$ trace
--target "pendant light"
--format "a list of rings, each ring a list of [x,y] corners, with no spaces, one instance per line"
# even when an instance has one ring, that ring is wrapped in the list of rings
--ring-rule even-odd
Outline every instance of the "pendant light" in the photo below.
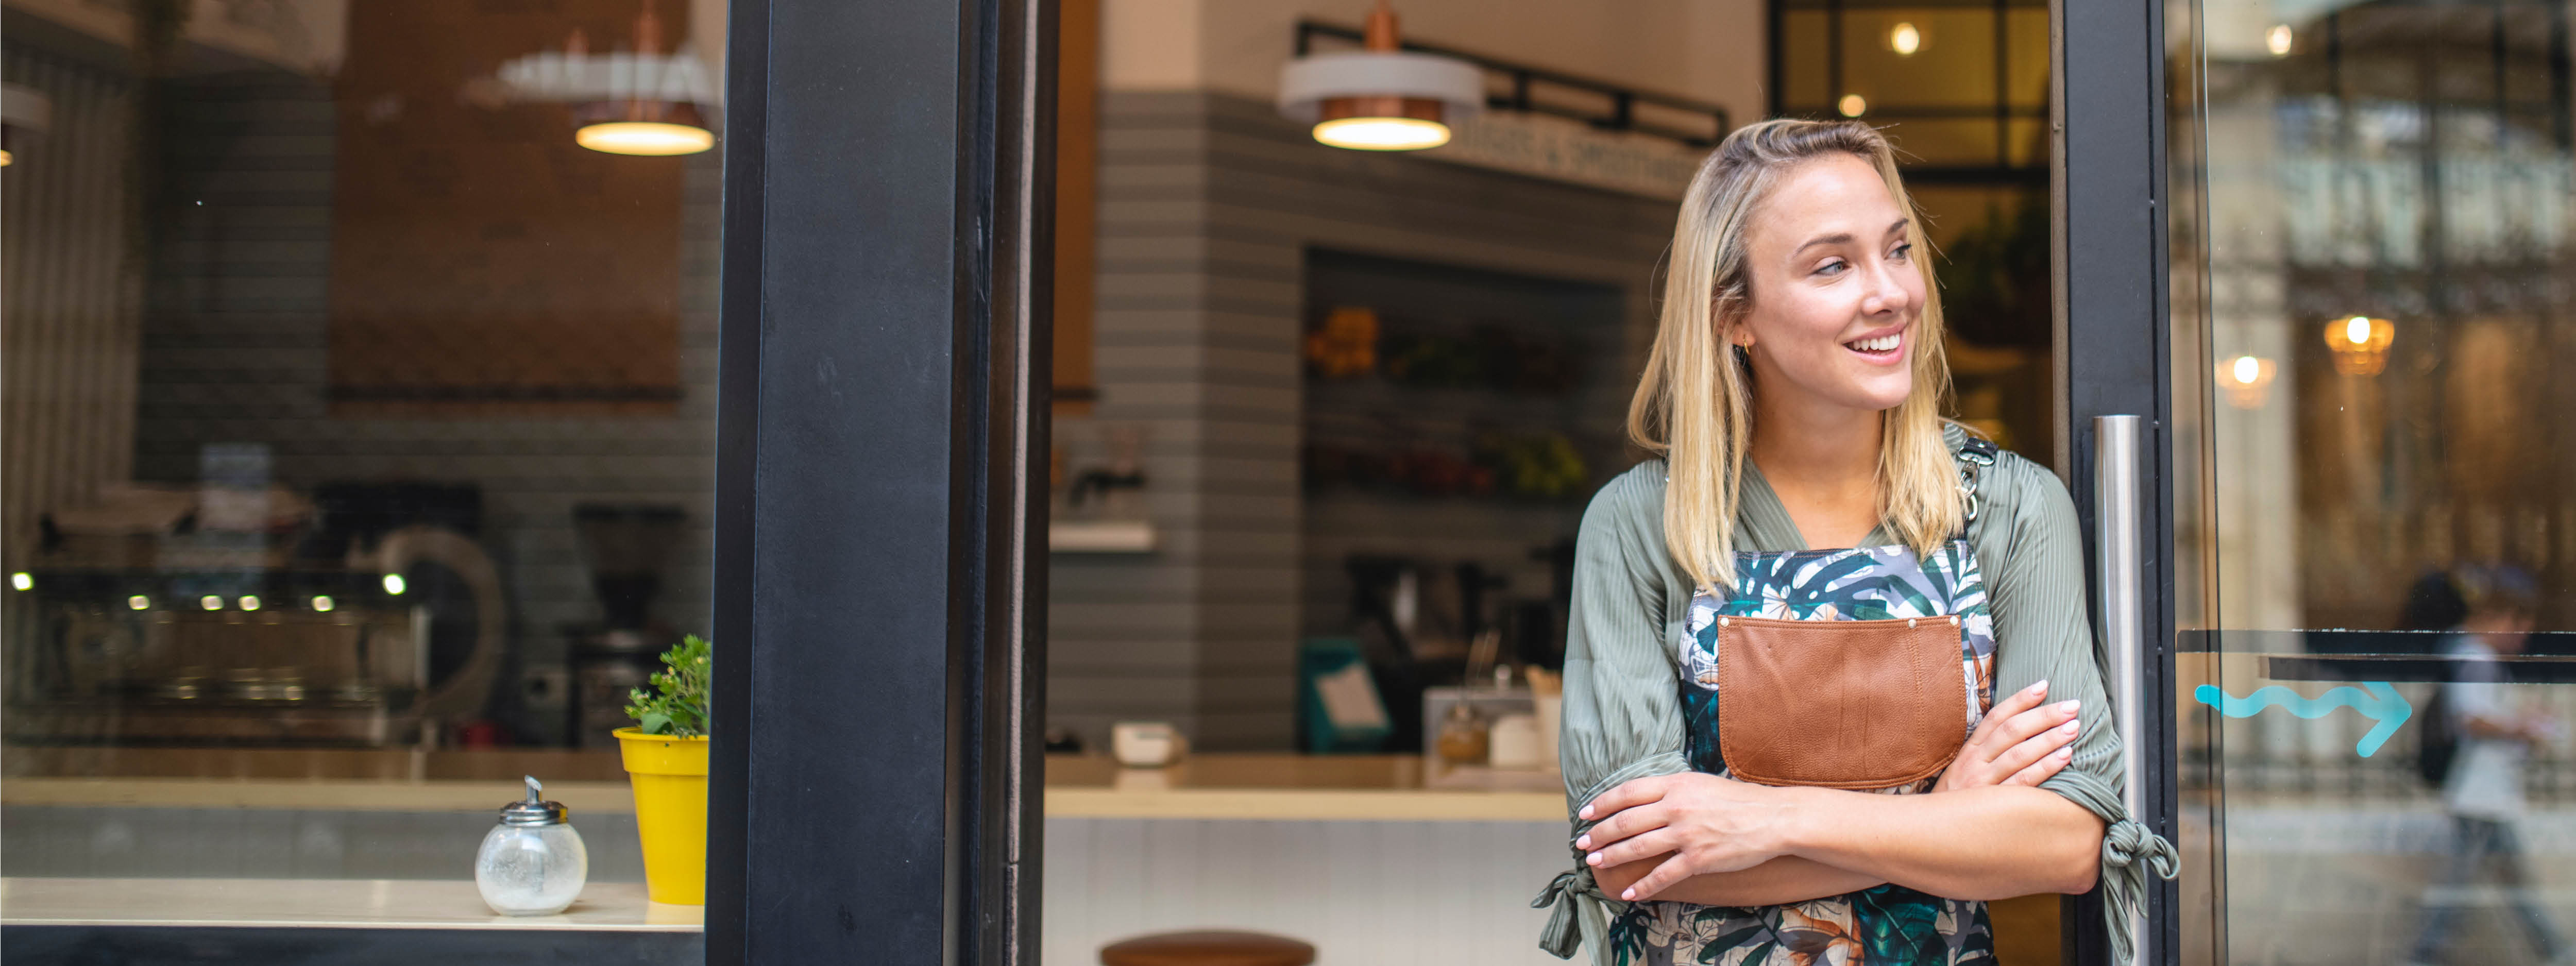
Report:
[[[715,140],[709,115],[717,100],[712,80],[701,60],[686,50],[662,54],[660,23],[649,5],[639,13],[634,30],[634,51],[592,55],[583,32],[573,31],[562,52],[547,51],[514,60],[500,68],[499,78],[521,97],[571,103],[577,144],[604,153],[649,156],[687,155],[710,149]]]
[[[30,136],[44,131],[50,124],[51,100],[33,88],[15,84],[0,84],[0,168],[14,164],[14,153],[22,148]]]
[[[1379,0],[1367,18],[1362,51],[1312,55],[1292,61],[1282,70],[1279,100],[1280,112],[1291,119],[1313,125],[1313,137],[1325,145],[1357,150],[1402,151],[1439,147],[1451,138],[1450,124],[1483,108],[1483,77],[1476,66],[1454,58],[1401,50],[1395,15],[1384,0]]]
[[[2356,315],[2327,322],[2322,336],[2332,352],[2333,366],[2338,373],[2345,375],[2376,376],[2384,370],[2390,345],[2393,341],[2395,325],[2388,319]]]

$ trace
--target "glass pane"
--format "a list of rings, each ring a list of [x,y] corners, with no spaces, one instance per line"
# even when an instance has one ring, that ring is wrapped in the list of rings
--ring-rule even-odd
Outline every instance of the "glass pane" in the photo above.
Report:
[[[2047,104],[2049,93],[2049,18],[2046,9],[2014,9],[2006,14],[2007,29],[2006,40],[2008,54],[2006,78],[2007,103],[2018,108],[2043,108]]]
[[[1857,94],[1884,108],[1973,107],[1990,110],[1997,99],[1996,26],[1992,12],[1927,9],[1852,9],[1842,14],[1843,94]]]
[[[1999,161],[1998,124],[1992,117],[1961,120],[1904,118],[1881,120],[1882,130],[1898,149],[1901,161],[1909,165],[1932,166],[1993,166]]]
[[[1795,105],[1828,105],[1838,96],[1831,92],[1828,28],[1830,14],[1821,12],[1783,11],[1780,25],[1782,58],[1780,74],[1782,78],[1782,103]]]
[[[2179,393],[2193,401],[2183,437],[2197,463],[2177,539],[2196,568],[2184,692],[2186,805],[2198,807],[2201,877],[2190,886],[2218,940],[2203,962],[2276,961],[2282,936],[2298,936],[2297,961],[2378,963],[2546,960],[2562,952],[2560,927],[2576,913],[2547,870],[2560,863],[2555,824],[2576,792],[2567,655],[2576,654],[2576,543],[2555,445],[2570,402],[2550,375],[2570,353],[2571,295],[2557,276],[2569,246],[2576,167],[2567,136],[2565,7],[2510,1],[2482,6],[2199,6],[2190,21],[2208,86],[2193,90],[2192,64],[2177,64],[2175,139],[2174,279]]]
[[[723,34],[722,0],[557,0],[543,4],[395,2],[186,5],[3,0],[8,161],[1,170],[5,476],[0,487],[0,556],[13,588],[0,596],[0,658],[5,658],[5,866],[13,903],[54,901],[35,881],[116,893],[100,880],[280,879],[274,888],[176,892],[138,918],[345,915],[386,922],[494,921],[472,882],[479,844],[530,775],[570,809],[589,856],[580,902],[609,930],[644,927],[646,889],[634,802],[611,734],[663,649],[708,625]]]

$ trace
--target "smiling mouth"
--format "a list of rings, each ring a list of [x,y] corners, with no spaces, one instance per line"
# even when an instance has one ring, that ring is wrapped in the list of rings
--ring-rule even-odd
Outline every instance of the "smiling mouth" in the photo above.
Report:
[[[1855,351],[1867,353],[1878,353],[1894,351],[1900,347],[1902,336],[1901,332],[1843,343],[1846,347]]]

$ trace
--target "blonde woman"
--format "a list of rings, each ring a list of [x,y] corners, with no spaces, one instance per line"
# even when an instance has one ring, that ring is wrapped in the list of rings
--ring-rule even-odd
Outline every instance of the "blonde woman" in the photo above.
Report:
[[[2070,498],[2054,475],[1939,418],[1948,379],[1928,248],[1883,136],[1861,123],[1774,120],[1732,133],[1697,173],[1678,219],[1659,331],[1628,417],[1631,438],[1658,456],[1613,480],[1593,499],[1580,528],[1560,746],[1579,863],[1542,897],[1558,904],[1542,944],[1562,957],[1587,944],[1596,963],[1944,964],[1993,962],[1985,899],[2085,891],[2107,875],[2117,931],[2149,864],[2170,875],[2172,850],[2122,814],[2118,737],[2111,728],[2085,604],[2079,537]]]

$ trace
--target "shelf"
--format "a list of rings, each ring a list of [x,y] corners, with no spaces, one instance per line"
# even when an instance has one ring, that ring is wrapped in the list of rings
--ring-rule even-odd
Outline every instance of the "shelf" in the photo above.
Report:
[[[589,883],[571,908],[552,916],[508,917],[491,913],[471,880],[125,879],[0,878],[0,921],[9,926],[184,926],[298,928],[534,930],[699,932],[705,907],[664,905],[647,901],[641,883]]]
[[[1143,520],[1078,520],[1050,522],[1049,549],[1054,553],[1111,554],[1139,554],[1152,552],[1156,546],[1156,532],[1151,522]]]

